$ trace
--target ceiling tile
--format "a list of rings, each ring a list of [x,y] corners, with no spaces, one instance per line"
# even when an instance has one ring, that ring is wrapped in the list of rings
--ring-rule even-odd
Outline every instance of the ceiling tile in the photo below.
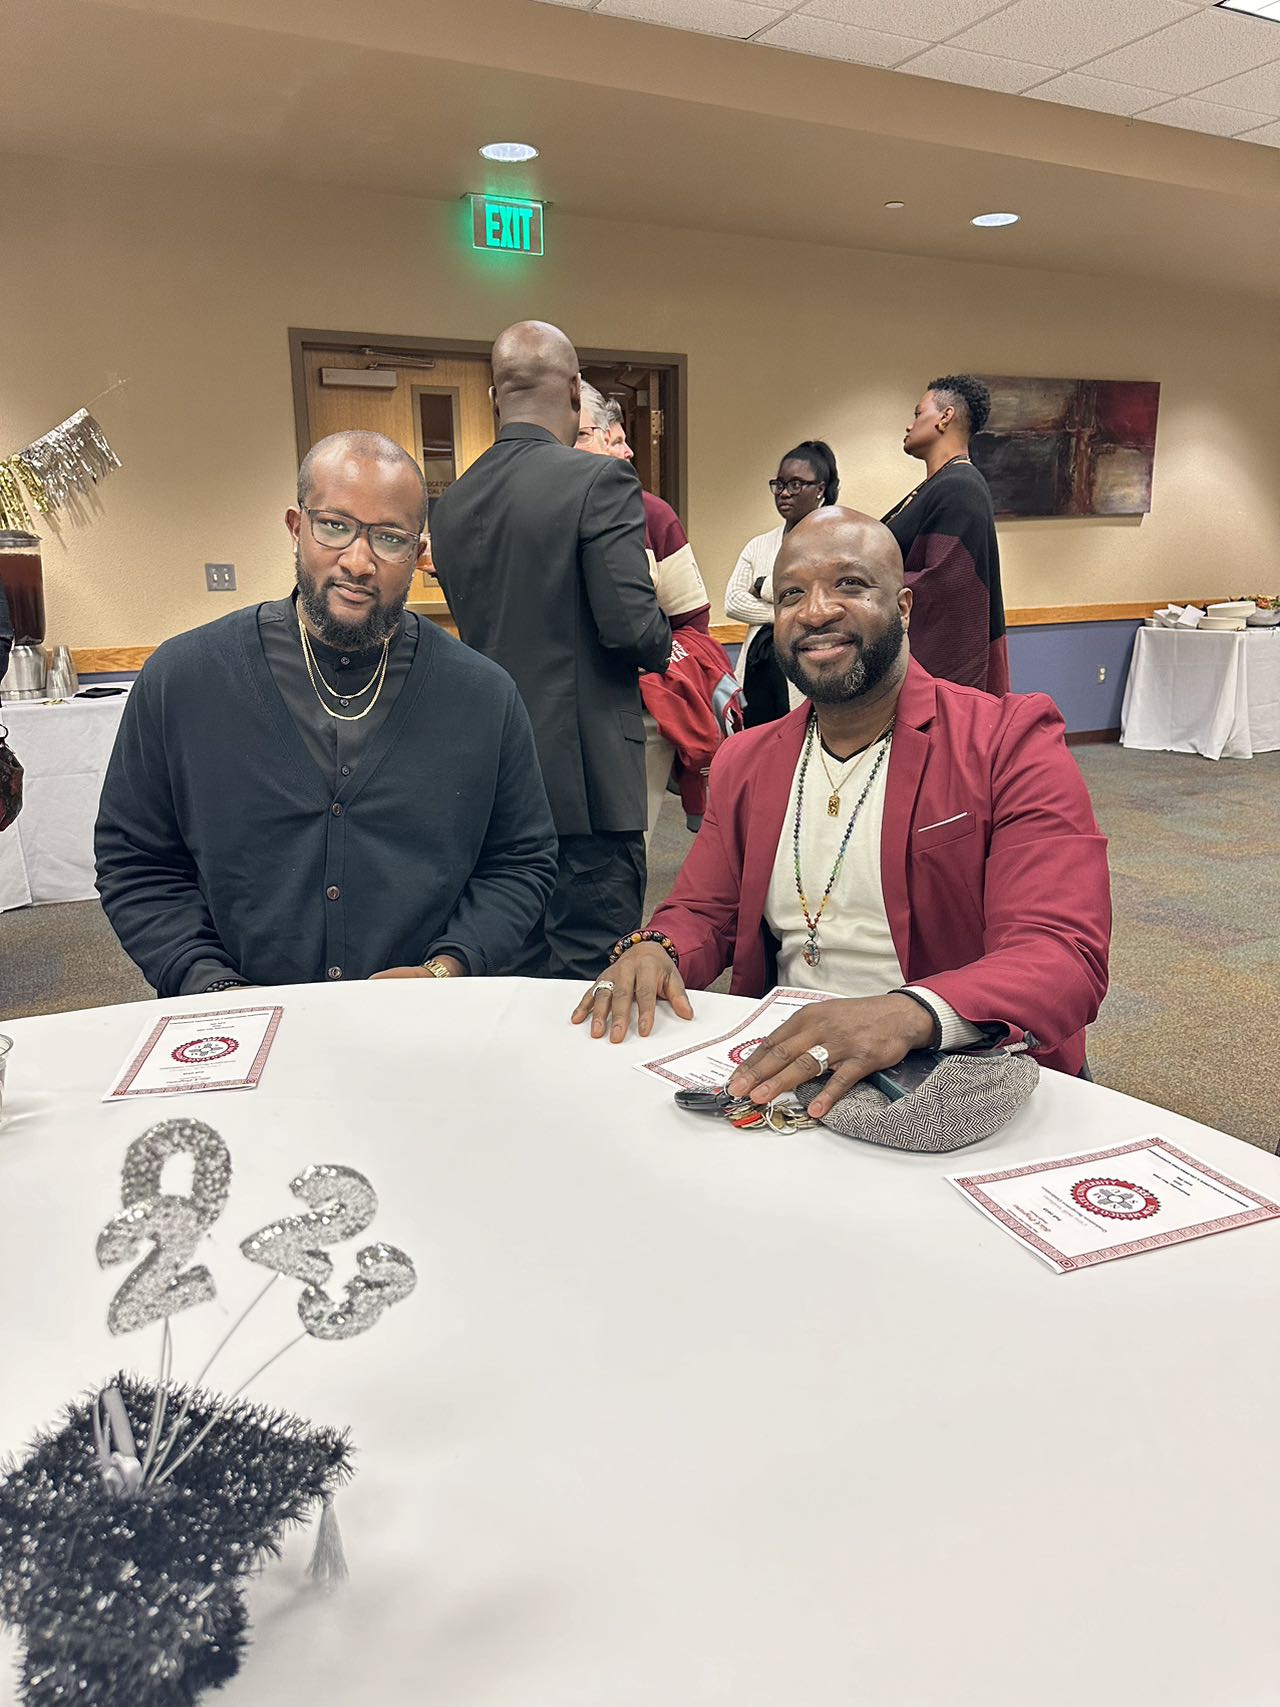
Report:
[[[1195,91],[1201,98],[1219,104],[1234,105],[1280,116],[1280,58],[1277,61],[1219,83],[1199,88]]]
[[[927,48],[928,42],[855,27],[811,16],[793,16],[784,20],[755,39],[764,44],[826,57],[883,67],[892,67]]]
[[[1077,67],[1093,75],[1119,82],[1129,82],[1177,94],[1188,93],[1211,82],[1230,78],[1280,58],[1280,30],[1275,23],[1209,7],[1153,36]]]
[[[1259,129],[1242,133],[1240,139],[1280,148],[1280,121],[1263,126]]]
[[[1162,101],[1164,97],[1160,92],[1137,88],[1132,85],[1111,83],[1100,79],[1075,73],[1068,73],[1028,91],[1031,98],[1047,100],[1120,116],[1131,116],[1144,108]]]
[[[1191,97],[1181,97],[1143,111],[1138,116],[1147,121],[1190,129],[1221,136],[1232,136],[1267,123],[1267,114],[1250,114],[1242,108],[1221,106]]]
[[[931,42],[939,42],[1002,8],[1009,0],[897,0],[891,5],[885,0],[809,0],[797,10],[802,13],[859,27],[886,30]]]
[[[900,65],[897,69],[924,77],[1011,93],[1019,93],[1052,77],[1053,68],[970,52],[946,46],[937,46]]]
[[[746,38],[778,21],[786,13],[782,6],[756,5],[753,0],[601,0],[594,10],[598,13],[672,26],[700,33]]]
[[[956,36],[949,46],[1068,69],[1195,15],[1194,9],[1180,0],[1107,0],[1105,7],[1094,0],[1017,0],[1005,10]]]

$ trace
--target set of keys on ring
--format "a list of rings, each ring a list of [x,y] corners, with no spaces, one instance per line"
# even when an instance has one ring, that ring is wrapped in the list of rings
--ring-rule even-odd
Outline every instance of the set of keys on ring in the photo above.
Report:
[[[678,1090],[675,1094],[676,1104],[689,1112],[726,1118],[736,1127],[743,1130],[766,1128],[782,1135],[815,1127],[820,1123],[805,1112],[799,1104],[780,1098],[763,1105],[746,1098],[735,1098],[724,1088],[690,1088]]]

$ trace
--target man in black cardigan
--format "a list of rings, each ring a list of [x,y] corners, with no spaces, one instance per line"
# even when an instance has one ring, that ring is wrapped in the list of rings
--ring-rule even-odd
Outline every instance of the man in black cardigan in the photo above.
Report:
[[[500,426],[497,441],[440,498],[432,509],[432,560],[463,640],[510,671],[528,710],[559,840],[556,886],[543,923],[514,969],[533,975],[579,979],[594,976],[615,939],[619,919],[640,921],[643,903],[647,811],[641,671],[665,671],[671,658],[671,629],[657,602],[644,545],[644,513],[639,480],[629,466],[612,458],[574,454],[579,429],[580,385],[577,353],[563,332],[539,321],[509,327],[492,347],[493,398]]]
[[[555,872],[555,838],[526,711],[504,671],[404,608],[419,557],[427,503],[422,473],[403,449],[377,434],[352,432],[320,441],[300,469],[297,504],[285,517],[295,544],[296,594],[239,611],[164,643],[148,661],[130,695],[103,789],[96,835],[99,893],[119,940],[160,996],[207,993],[242,985],[396,976],[456,976],[502,972],[543,913]]]

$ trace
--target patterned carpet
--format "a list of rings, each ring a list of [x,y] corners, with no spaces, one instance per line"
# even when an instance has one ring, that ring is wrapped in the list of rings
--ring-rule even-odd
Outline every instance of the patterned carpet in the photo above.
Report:
[[[1215,764],[1192,756],[1134,752],[1108,745],[1074,749],[1111,846],[1115,917],[1111,990],[1089,1041],[1090,1064],[1099,1082],[1213,1125],[1270,1151],[1277,1148],[1275,1073],[1280,1022],[1277,851],[1280,846],[1280,753]],[[119,949],[96,902],[87,902],[0,913],[0,1019],[142,999],[148,988]],[[677,801],[669,796],[650,851],[649,908],[668,892],[689,843]]]

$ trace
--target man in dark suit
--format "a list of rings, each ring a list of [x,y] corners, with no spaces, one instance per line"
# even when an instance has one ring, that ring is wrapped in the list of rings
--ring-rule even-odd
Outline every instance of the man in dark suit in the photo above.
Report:
[[[500,429],[495,444],[456,481],[434,507],[431,525],[433,563],[464,642],[499,663],[513,676],[529,713],[559,841],[557,882],[543,924],[508,971],[529,975],[582,978],[594,976],[616,937],[619,919],[640,923],[645,877],[645,736],[638,674],[667,669],[672,645],[670,625],[658,606],[644,548],[644,511],[639,480],[627,465],[607,456],[578,456],[580,381],[577,353],[564,333],[543,322],[523,322],[504,330],[492,349],[493,399]]]

